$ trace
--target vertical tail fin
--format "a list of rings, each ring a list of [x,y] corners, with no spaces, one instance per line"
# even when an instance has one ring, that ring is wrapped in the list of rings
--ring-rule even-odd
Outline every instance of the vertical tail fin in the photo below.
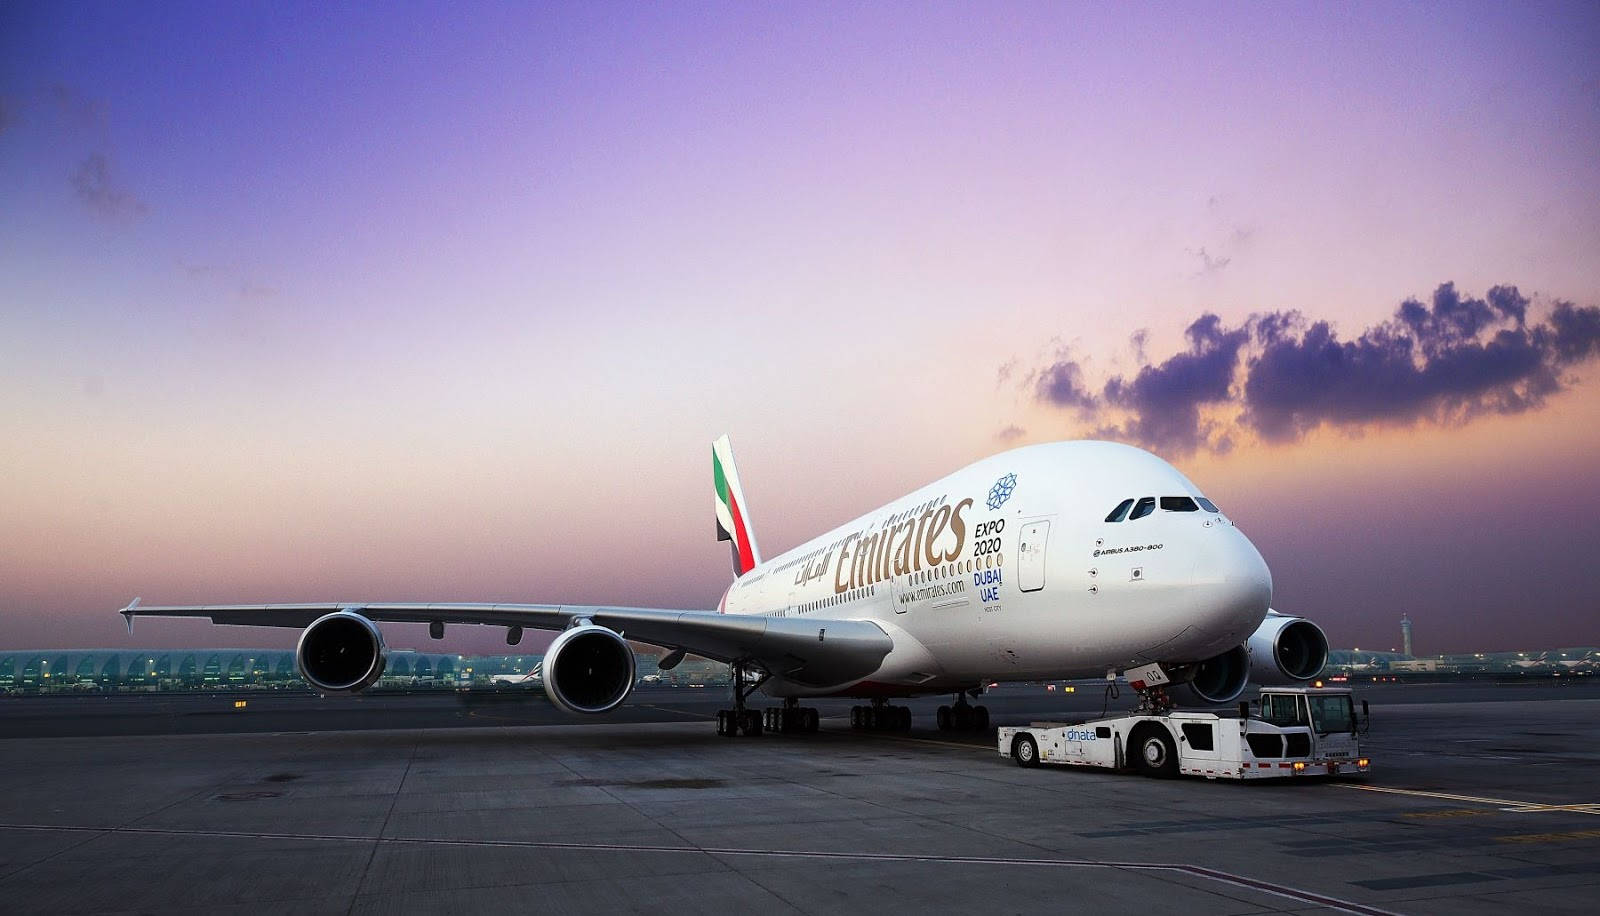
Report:
[[[748,508],[734,463],[729,436],[723,435],[713,442],[715,505],[718,540],[731,540],[733,564],[736,578],[747,572],[762,561],[748,514]]]

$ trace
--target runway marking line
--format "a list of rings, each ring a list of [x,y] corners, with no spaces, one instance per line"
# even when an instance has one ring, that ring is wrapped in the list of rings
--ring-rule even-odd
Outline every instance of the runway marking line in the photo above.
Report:
[[[1497,842],[1522,844],[1527,843],[1558,842],[1573,840],[1600,838],[1600,829],[1594,830],[1573,831],[1539,834],[1511,835],[1496,837]]]
[[[1415,819],[1452,818],[1491,815],[1498,812],[1479,808],[1471,809],[1457,809],[1438,811],[1407,812],[1400,815],[1401,817]]]
[[[1372,792],[1457,801],[1497,807],[1510,812],[1564,811],[1595,815],[1600,815],[1600,804],[1592,803],[1566,804],[1534,802],[1419,790],[1348,783],[1334,783],[1344,788]]]
[[[847,861],[900,862],[961,865],[983,865],[1085,869],[1109,869],[1163,873],[1179,873],[1361,916],[1398,916],[1393,912],[1359,903],[1200,866],[1177,863],[1158,863],[1051,858],[1034,858],[742,848],[507,840],[472,840],[402,836],[392,837],[333,834],[299,834],[124,826],[118,827],[0,823],[0,829],[241,839],[293,840],[488,848],[549,849],[553,850],[688,853],[733,857],[793,858]]]

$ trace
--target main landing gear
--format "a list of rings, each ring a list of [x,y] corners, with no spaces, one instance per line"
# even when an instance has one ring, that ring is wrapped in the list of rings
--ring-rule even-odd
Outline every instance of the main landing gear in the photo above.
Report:
[[[952,706],[939,706],[936,715],[937,724],[940,731],[986,731],[989,727],[989,714],[986,706],[973,706],[968,703],[965,692],[956,694],[956,703]]]
[[[911,727],[912,717],[909,707],[889,705],[884,698],[873,698],[871,705],[851,707],[851,727],[855,730],[884,731],[909,731]]]
[[[799,706],[796,698],[785,698],[783,707],[769,707],[765,709],[765,728],[772,731],[788,734],[799,733],[816,733],[819,727],[819,714],[816,708]]]
[[[754,683],[746,684],[749,676],[742,666],[735,663],[732,667],[734,709],[719,710],[716,716],[718,736],[731,737],[739,735],[760,736],[765,729],[785,734],[817,732],[819,725],[819,714],[815,708],[799,706],[795,698],[785,698],[783,707],[774,707],[763,710],[746,708],[746,700],[770,678],[770,674],[763,673]]]

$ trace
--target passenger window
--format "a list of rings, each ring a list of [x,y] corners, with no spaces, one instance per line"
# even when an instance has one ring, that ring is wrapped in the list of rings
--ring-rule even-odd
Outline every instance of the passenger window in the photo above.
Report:
[[[1155,498],[1151,497],[1143,497],[1138,500],[1129,516],[1129,520],[1135,520],[1146,516],[1150,514],[1154,511],[1156,504]]]
[[[1218,508],[1209,500],[1203,497],[1201,497],[1196,500],[1204,510],[1211,513],[1219,513]]]
[[[1198,511],[1198,507],[1194,500],[1187,496],[1170,496],[1160,498],[1160,507],[1163,511],[1190,512]]]
[[[1120,522],[1125,519],[1134,502],[1132,498],[1124,500],[1115,507],[1105,518],[1105,522]]]

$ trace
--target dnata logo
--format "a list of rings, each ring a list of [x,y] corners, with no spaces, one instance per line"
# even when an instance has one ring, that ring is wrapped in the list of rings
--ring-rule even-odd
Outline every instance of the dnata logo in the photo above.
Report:
[[[1008,473],[999,479],[990,489],[987,500],[987,507],[992,510],[998,510],[1011,496],[1016,486],[1017,480],[1015,473]]]

